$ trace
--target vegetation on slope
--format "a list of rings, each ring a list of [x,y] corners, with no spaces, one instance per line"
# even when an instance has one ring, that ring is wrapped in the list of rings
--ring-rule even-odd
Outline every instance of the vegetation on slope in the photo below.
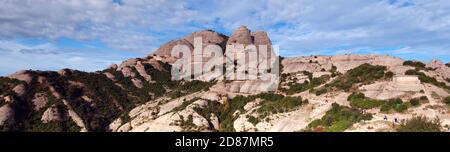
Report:
[[[257,109],[258,115],[258,120],[263,119],[267,117],[268,115],[273,114],[288,112],[293,110],[297,107],[308,103],[308,99],[304,100],[300,97],[295,97],[285,96],[267,93],[264,93],[257,95],[257,98],[260,98],[264,100],[260,103],[260,107]],[[270,96],[281,96],[278,98],[274,98]]]
[[[383,79],[388,79],[392,77],[394,73],[390,72],[385,72],[387,67],[383,66],[374,66],[366,63],[348,71],[344,75],[340,76],[330,83],[325,85],[325,86],[313,91],[316,95],[320,95],[333,90],[338,90],[351,91],[355,84],[361,83],[364,84],[369,84],[375,82],[376,80]]]
[[[311,73],[307,72],[310,81],[312,82],[306,81],[303,83],[288,83],[288,89],[284,88],[281,89],[282,92],[284,92],[289,95],[302,92],[307,90],[312,89],[326,82],[330,79],[330,76],[328,75],[324,75],[317,78],[313,78]]]
[[[409,107],[416,106],[417,106],[424,102],[427,102],[428,100],[426,96],[423,96],[419,98],[414,98],[412,99],[408,102],[404,102],[400,99],[399,98],[386,100],[379,100],[368,98],[362,93],[354,92],[349,96],[347,100],[349,101],[351,106],[355,108],[364,109],[369,109],[376,108],[380,107],[380,111],[384,112],[388,112],[392,110],[393,110],[397,112],[402,112],[406,111]]]
[[[349,101],[351,106],[356,108],[365,109],[370,109],[374,108],[379,107],[384,104],[384,101],[380,100],[371,99],[366,97],[365,96],[363,93],[355,92],[349,96],[347,100]]]
[[[328,112],[327,110],[326,114],[320,119],[318,119],[311,122],[308,126],[306,130],[309,131],[317,131],[336,132],[340,132],[345,130],[354,124],[362,120],[368,120],[372,119],[372,115],[367,113],[368,114],[363,114],[360,110],[343,106],[341,106],[333,102],[332,107]]]
[[[31,84],[7,78],[0,78],[0,93],[4,96],[9,95],[13,97],[15,101],[11,106],[16,114],[14,124],[5,125],[1,128],[12,131],[78,131],[81,129],[75,125],[70,118],[64,118],[59,122],[42,123],[40,119],[44,111],[51,106],[57,106],[67,110],[67,106],[61,101],[65,100],[82,119],[88,131],[108,131],[108,127],[111,122],[118,118],[126,118],[127,113],[133,108],[139,105],[164,95],[170,95],[181,96],[208,88],[214,83],[208,82],[192,81],[188,82],[171,80],[169,64],[161,62],[162,70],[156,69],[151,64],[143,64],[146,71],[151,77],[153,82],[148,82],[140,75],[134,67],[128,67],[137,75],[133,78],[141,80],[143,87],[139,88],[134,85],[130,77],[124,77],[121,71],[112,68],[101,71],[91,73],[74,70],[64,69],[64,75],[50,71],[27,71],[25,72],[33,77]],[[39,110],[35,110],[32,101],[36,93],[46,93],[49,99],[49,103]],[[16,97],[14,92],[12,92],[12,88],[20,83],[24,83],[27,89],[24,97]],[[112,74],[115,79],[110,79],[106,77],[105,72]],[[58,98],[54,97],[50,87],[61,97]],[[45,78],[45,82],[38,82],[38,77]],[[66,111],[61,111],[65,116]]]
[[[249,102],[254,101],[258,98],[262,100],[259,105],[260,107],[256,110],[258,113],[258,117],[249,117],[250,121],[256,124],[256,123],[260,121],[270,114],[274,114],[278,113],[291,111],[295,109],[295,108],[308,102],[307,100],[303,100],[299,97],[290,97],[272,93],[262,93],[257,95],[247,96],[242,96],[240,95],[226,101],[222,104],[216,101],[208,101],[208,105],[205,107],[200,107],[194,108],[195,111],[210,121],[211,113],[214,113],[218,118],[220,123],[220,127],[219,131],[229,132],[231,131],[235,131],[233,124],[239,115],[233,115],[237,112],[242,113],[246,112],[244,106]]]
[[[423,116],[419,116],[408,120],[400,125],[401,126],[397,128],[396,131],[401,132],[440,132],[441,125],[439,119],[431,120]]]

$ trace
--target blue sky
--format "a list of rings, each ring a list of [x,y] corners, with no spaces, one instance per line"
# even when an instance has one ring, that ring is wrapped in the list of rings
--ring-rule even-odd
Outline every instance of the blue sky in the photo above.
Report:
[[[254,30],[264,30],[268,32],[274,44],[279,45],[281,56],[328,55],[349,53],[364,54],[387,54],[407,59],[415,59],[425,61],[439,59],[445,62],[450,62],[450,2],[446,0],[435,0],[431,1],[419,0],[309,0],[203,0],[73,0],[69,1],[63,0],[0,0],[0,75],[6,75],[22,69],[47,70],[57,70],[63,68],[70,68],[88,71],[100,70],[113,63],[119,63],[128,58],[145,56],[167,41],[179,38],[193,32],[205,29],[212,29],[228,35],[239,26],[245,25]]]

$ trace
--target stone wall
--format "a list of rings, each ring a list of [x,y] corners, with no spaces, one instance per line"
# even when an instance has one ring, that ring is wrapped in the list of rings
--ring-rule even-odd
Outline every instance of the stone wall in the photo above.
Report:
[[[418,76],[413,76],[407,75],[409,76],[404,75],[406,76],[394,76],[393,78],[393,82],[396,84],[420,84],[420,80],[419,80]]]

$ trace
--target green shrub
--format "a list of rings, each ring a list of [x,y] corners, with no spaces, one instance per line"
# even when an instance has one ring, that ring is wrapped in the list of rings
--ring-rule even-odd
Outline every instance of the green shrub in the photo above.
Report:
[[[249,116],[248,119],[248,121],[254,125],[257,125],[255,124],[259,123],[260,120],[257,118],[253,116]]]
[[[216,83],[214,82],[207,82],[196,80],[192,80],[194,81],[181,81],[177,82],[177,83],[169,94],[169,97],[173,98],[177,98],[182,96],[196,92],[197,92],[208,89],[210,87]],[[164,89],[163,87],[162,89]]]
[[[257,111],[260,115],[259,114],[259,118],[263,119],[264,118],[270,114],[274,114],[278,113],[287,112],[292,110],[299,106],[304,104],[308,102],[301,99],[303,98],[299,97],[293,97],[287,96],[277,100],[265,100],[261,103],[260,104],[260,108],[257,109]]]
[[[410,106],[411,104],[408,102],[404,102],[400,99],[398,98],[396,99],[391,99],[387,101],[384,102],[383,105],[381,105],[380,111],[385,112],[390,112],[388,111],[393,110],[397,112],[403,112],[407,110]]]
[[[275,101],[283,99],[284,97],[283,95],[271,93],[262,93],[258,94],[254,97],[270,101]]]
[[[255,97],[253,96],[249,96],[247,97],[239,95],[230,100],[225,101],[222,108],[221,109],[221,113],[217,115],[219,117],[220,123],[220,130],[218,131],[228,132],[235,131],[233,123],[236,118],[236,117],[233,116],[234,112],[237,111],[244,112],[244,108],[243,107],[249,102],[255,100]]]
[[[439,119],[436,119],[432,121],[428,120],[429,119],[423,116],[418,116],[420,117],[415,117],[406,121],[406,122],[401,124],[396,130],[399,132],[440,132],[441,125]]]
[[[420,100],[415,98],[413,99],[411,99],[410,102],[412,106],[416,106],[420,104]]]

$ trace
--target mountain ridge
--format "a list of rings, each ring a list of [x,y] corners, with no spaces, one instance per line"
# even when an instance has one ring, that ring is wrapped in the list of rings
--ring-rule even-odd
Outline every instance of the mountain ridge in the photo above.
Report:
[[[279,89],[270,92],[262,90],[260,84],[250,81],[225,81],[218,79],[214,81],[171,81],[171,64],[177,60],[168,53],[175,44],[186,44],[193,50],[193,37],[198,36],[203,37],[203,47],[209,44],[219,45],[225,52],[227,45],[239,44],[272,45],[268,34],[260,31],[252,32],[244,26],[239,28],[229,37],[210,30],[196,32],[181,39],[168,42],[147,57],[129,59],[100,71],[92,72],[64,69],[57,71],[19,71],[6,77],[0,77],[0,130],[5,131],[287,131],[332,130],[338,127],[337,131],[395,131],[396,126],[392,127],[389,121],[383,121],[382,115],[388,115],[391,120],[395,117],[405,121],[414,115],[423,115],[429,118],[438,117],[442,120],[441,131],[450,123],[445,100],[450,94],[450,66],[436,60],[426,64],[416,61],[405,61],[399,58],[385,55],[351,55],[290,57],[281,59],[281,80]],[[372,119],[366,116],[353,120],[339,120],[329,113],[329,109],[341,112],[349,112],[358,117],[365,111],[371,114]],[[399,84],[393,80],[396,75],[399,81],[411,78],[413,83]],[[412,105],[408,102],[416,99],[420,101],[419,105]],[[324,123],[326,120],[345,124],[337,125]],[[351,95],[357,92],[363,93],[363,97],[355,95]],[[407,109],[401,112],[397,107],[406,107]],[[367,108],[367,104],[378,105]],[[380,109],[389,109],[386,113]],[[421,110],[428,106],[427,110]]]

